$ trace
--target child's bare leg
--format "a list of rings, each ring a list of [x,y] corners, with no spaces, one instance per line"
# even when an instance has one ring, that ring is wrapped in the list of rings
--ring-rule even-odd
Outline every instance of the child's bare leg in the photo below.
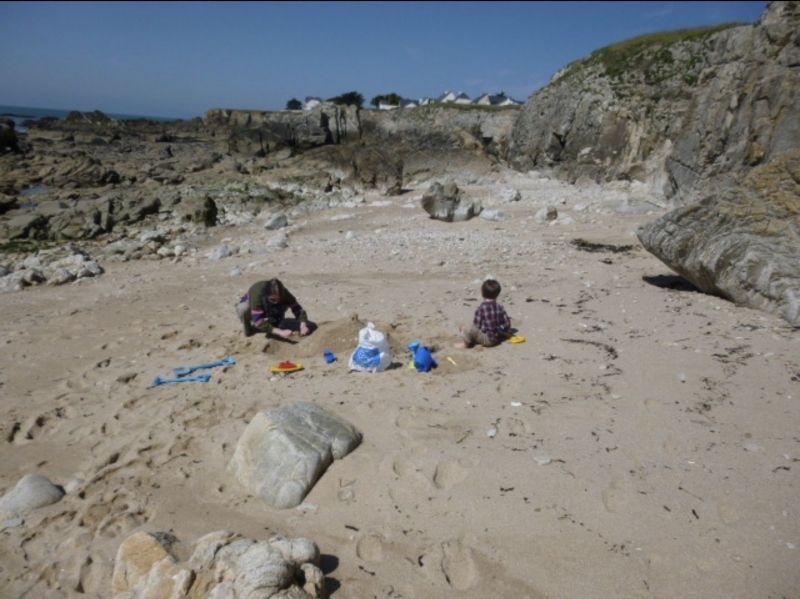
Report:
[[[459,332],[462,340],[454,344],[453,347],[457,349],[467,349],[473,346],[470,333],[472,327],[466,327],[462,325],[459,328]]]

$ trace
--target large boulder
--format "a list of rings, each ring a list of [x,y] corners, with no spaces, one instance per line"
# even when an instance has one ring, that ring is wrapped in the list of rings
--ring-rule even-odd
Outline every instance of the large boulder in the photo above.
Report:
[[[657,220],[641,227],[637,233],[645,248],[702,290],[723,296],[737,303],[777,314],[793,325],[800,325],[800,202],[800,149],[778,156],[772,163],[753,170],[740,186],[707,197],[696,204],[674,210]]]
[[[466,199],[462,195],[461,191],[455,183],[449,181],[443,185],[437,182],[432,184],[421,200],[422,207],[432,218],[449,222],[468,220],[480,214],[482,210],[481,202]]]
[[[312,404],[299,402],[279,409],[259,413],[251,420],[238,442],[230,467],[242,485],[274,507],[288,508],[297,506],[335,458],[341,459],[360,444],[362,436],[351,424]]]

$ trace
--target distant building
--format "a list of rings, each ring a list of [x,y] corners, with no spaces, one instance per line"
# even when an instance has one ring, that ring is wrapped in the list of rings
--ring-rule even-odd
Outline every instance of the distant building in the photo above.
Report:
[[[495,97],[497,102],[495,105],[500,106],[517,106],[522,104],[522,102],[516,100],[501,93]]]
[[[505,95],[502,91],[500,94],[494,94],[484,93],[476,99],[474,103],[478,105],[493,106],[507,106],[520,105],[521,103]]]
[[[433,99],[429,97],[424,97],[419,100],[418,105],[420,106],[424,106],[430,104],[434,102],[434,99]]]
[[[322,99],[318,97],[306,97],[303,106],[303,110],[309,111],[318,106],[322,103]]]
[[[461,92],[455,97],[456,98],[452,101],[457,104],[472,104],[472,100],[465,93]]]
[[[445,103],[454,102],[456,98],[456,94],[447,90],[445,93],[436,98],[435,102],[441,103]]]
[[[381,110],[390,110],[397,109],[399,106],[395,104],[387,103],[386,101],[382,100],[378,102],[378,109]]]
[[[414,108],[419,106],[418,102],[414,100],[403,98],[400,105],[403,108]]]

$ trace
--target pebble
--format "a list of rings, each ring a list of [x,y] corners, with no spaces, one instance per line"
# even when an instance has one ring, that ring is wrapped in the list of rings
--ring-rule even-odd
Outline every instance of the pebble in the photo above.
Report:
[[[534,459],[535,460],[537,464],[541,466],[550,464],[552,460],[549,456],[535,456]]]
[[[492,427],[487,431],[487,435],[489,438],[493,438],[497,435],[497,431],[498,432],[496,427]]]

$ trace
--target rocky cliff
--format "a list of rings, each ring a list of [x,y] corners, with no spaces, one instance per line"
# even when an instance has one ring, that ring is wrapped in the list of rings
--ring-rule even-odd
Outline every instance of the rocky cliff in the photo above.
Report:
[[[321,178],[321,186],[326,186],[326,181],[336,181],[354,184],[359,187],[400,191],[404,177],[443,172],[455,165],[475,160],[488,164],[498,161],[506,151],[509,137],[519,108],[429,106],[388,111],[366,110],[324,103],[309,111],[284,111],[272,112],[218,109],[209,111],[202,121],[217,140],[219,150],[244,159],[279,156],[281,151],[303,155],[307,177]]]
[[[753,167],[786,150],[800,146],[800,2],[771,2],[756,25],[716,27],[646,35],[598,50],[585,59],[570,64],[553,78],[550,84],[528,100],[512,130],[507,159],[520,170],[551,167],[560,176],[573,180],[585,175],[597,180],[630,179],[648,182],[654,194],[670,198],[678,205],[688,203],[708,190],[739,180]]]

